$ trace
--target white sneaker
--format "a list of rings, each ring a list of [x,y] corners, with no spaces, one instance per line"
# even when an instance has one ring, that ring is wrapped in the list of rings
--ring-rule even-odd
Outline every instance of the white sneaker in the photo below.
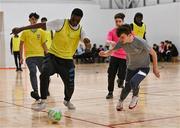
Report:
[[[138,102],[138,96],[133,96],[131,101],[129,105],[129,109],[131,109],[135,108]]]
[[[32,105],[42,102],[41,101],[41,100],[35,100],[34,104],[33,102]]]
[[[118,111],[122,111],[123,109],[123,101],[119,101],[117,104],[116,109]]]
[[[46,102],[43,100],[39,101],[41,100],[37,101],[36,102],[32,104],[32,109],[36,111],[40,111],[46,108]]]
[[[71,110],[74,110],[75,108],[75,106],[69,101],[64,100],[64,102],[63,102],[66,107]]]

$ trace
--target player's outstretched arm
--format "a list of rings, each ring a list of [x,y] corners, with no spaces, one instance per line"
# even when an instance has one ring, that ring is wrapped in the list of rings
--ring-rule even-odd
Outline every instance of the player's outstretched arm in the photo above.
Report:
[[[110,50],[104,51],[100,51],[99,54],[99,56],[104,57],[109,57],[112,53],[114,50],[112,49]]]
[[[12,33],[10,34],[17,34],[24,30],[30,29],[34,29],[41,28],[45,30],[46,30],[46,23],[37,23],[37,24],[25,26],[23,27],[16,27],[12,29]]]
[[[110,56],[112,53],[112,52],[116,51],[121,48],[121,43],[119,41],[113,48],[107,51],[101,51],[99,52],[99,56],[106,57]]]
[[[150,49],[150,54],[152,55],[153,67],[153,73],[154,73],[156,77],[160,78],[160,73],[158,68],[157,55],[153,48]]]

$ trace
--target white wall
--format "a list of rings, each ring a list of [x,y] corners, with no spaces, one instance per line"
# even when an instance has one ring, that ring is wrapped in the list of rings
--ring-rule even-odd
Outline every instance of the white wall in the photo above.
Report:
[[[37,12],[41,16],[45,16],[50,20],[56,19],[59,18],[69,18],[71,13],[72,9],[76,7],[82,8],[84,11],[85,16],[84,17],[82,20],[82,26],[83,24],[85,30],[87,30],[87,35],[90,35],[90,37],[93,37],[91,41],[96,42],[96,37],[95,37],[97,34],[96,32],[98,32],[100,35],[100,30],[99,31],[96,31],[96,28],[99,29],[97,27],[92,24],[95,23],[95,21],[96,17],[100,18],[99,11],[99,6],[86,4],[62,4],[54,3],[56,4],[46,3],[17,3],[19,4],[13,3],[3,3],[1,6],[1,8],[4,12],[4,16],[5,22],[4,20],[5,28],[5,33],[6,53],[6,66],[13,66],[14,64],[13,56],[10,55],[9,43],[10,37],[10,33],[12,28],[16,26],[21,26],[29,24],[28,21],[28,16],[30,12]],[[101,26],[100,23],[100,21],[96,21],[96,24],[97,26]],[[103,39],[102,37],[98,37]]]
[[[178,23],[177,27],[179,31],[178,32],[178,36],[177,34],[178,38],[178,39],[176,43],[175,44],[177,45],[179,53],[179,57],[180,55],[180,4],[178,4],[178,9],[177,13]]]
[[[147,40],[151,43],[157,43],[162,40],[168,39],[171,40],[180,48],[180,45],[178,41],[180,37],[179,38],[180,32],[179,34],[180,18],[180,9],[179,7],[180,3],[175,3],[170,4],[167,4],[163,5],[153,6],[142,8],[131,9],[126,11],[126,14],[128,18],[131,17],[131,20],[129,19],[126,20],[131,21],[133,17],[132,16],[138,11],[143,13],[144,15],[144,22],[146,23],[147,27]]]
[[[76,3],[78,4],[62,3],[7,3],[5,2],[0,4],[0,11],[2,10],[4,13],[5,32],[6,54],[6,67],[14,66],[14,62],[13,58],[10,54],[9,45],[10,35],[11,29],[16,26],[21,26],[29,24],[28,21],[28,16],[30,12],[36,12],[40,14],[40,16],[46,16],[50,20],[61,18],[69,18],[71,12],[73,8],[77,7],[82,8],[84,12],[84,16],[81,22],[85,30],[93,43],[102,44],[105,42],[106,35],[107,31],[113,27],[114,23],[113,18],[115,13],[121,12],[125,12],[126,16],[125,22],[130,23],[132,22],[135,13],[141,11],[144,15],[144,21],[147,26],[147,38],[151,45],[154,43],[159,43],[160,41],[168,39],[173,41],[180,50],[180,36],[179,38],[180,32],[180,3],[166,4],[155,6],[125,10],[110,10],[104,9],[106,10],[100,9],[99,5],[89,4],[84,4]]]

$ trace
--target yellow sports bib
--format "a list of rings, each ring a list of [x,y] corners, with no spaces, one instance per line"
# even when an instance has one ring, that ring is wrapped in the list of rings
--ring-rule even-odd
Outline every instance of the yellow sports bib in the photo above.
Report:
[[[44,56],[44,50],[42,45],[46,42],[46,38],[45,33],[44,31],[40,29],[35,29],[37,30],[27,30],[23,31],[21,37],[21,41],[25,42],[24,43],[25,55],[26,58],[30,57],[43,56]]]
[[[143,38],[146,30],[145,24],[144,23],[141,27],[137,25],[134,23],[133,24],[133,30],[136,36],[139,36],[137,37]]]
[[[72,28],[71,27],[68,20],[66,19],[64,22],[64,24],[60,31],[55,32],[55,33],[52,44],[50,48],[49,53],[53,54],[58,57],[66,59],[72,59],[75,52],[77,48],[78,44],[80,40],[81,33],[81,29],[80,27],[76,30],[75,30]]]
[[[20,49],[20,37],[14,37],[16,36],[12,37],[12,48],[13,52],[18,52]]]

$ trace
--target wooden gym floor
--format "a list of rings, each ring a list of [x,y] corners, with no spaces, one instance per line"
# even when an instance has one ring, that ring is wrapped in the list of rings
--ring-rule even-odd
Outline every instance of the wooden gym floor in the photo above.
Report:
[[[30,127],[39,128],[109,128],[176,128],[180,128],[180,64],[164,63],[160,63],[159,65],[161,73],[161,78],[157,79],[151,71],[146,79],[141,83],[140,98],[138,105],[135,109],[129,111],[128,106],[131,99],[131,94],[129,95],[124,104],[124,110],[118,113],[115,108],[118,100],[121,89],[117,88],[117,83],[115,86],[114,99],[108,100],[104,99],[107,93],[107,72],[108,64],[94,64],[76,65],[76,71],[75,90],[72,101],[76,107],[76,110],[69,110],[62,104],[64,95],[63,90],[64,88],[61,79],[55,75],[51,77],[50,90],[51,95],[48,99],[48,104],[47,109],[41,112],[36,112],[31,109],[31,104],[35,101],[30,96],[31,86],[30,84],[28,70],[26,69],[22,72],[17,72],[13,69],[0,69],[0,128],[32,128]],[[47,116],[47,110],[52,107],[58,107],[61,109],[63,116],[61,121],[56,124],[49,123]]]

